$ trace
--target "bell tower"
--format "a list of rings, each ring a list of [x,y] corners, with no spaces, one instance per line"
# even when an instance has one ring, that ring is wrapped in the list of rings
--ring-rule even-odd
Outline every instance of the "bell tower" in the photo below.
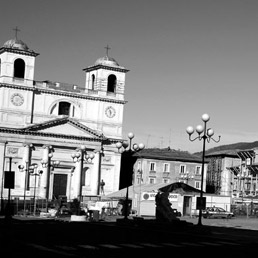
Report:
[[[106,55],[96,60],[95,65],[82,69],[86,72],[85,90],[86,94],[93,100],[85,103],[86,108],[85,117],[96,124],[96,128],[95,129],[103,132],[106,137],[119,138],[122,136],[122,131],[124,108],[126,102],[124,97],[125,89],[125,74],[129,71],[122,66],[120,66],[116,60],[109,56],[109,45],[106,48]]]
[[[16,84],[26,86],[33,86],[35,62],[35,58],[38,54],[28,48],[28,46],[21,40],[17,38],[18,29],[16,26],[15,31],[15,38],[11,39],[4,43],[4,44],[0,49],[0,83]]]
[[[110,57],[108,53],[110,48],[107,44],[106,51],[106,55],[96,60],[94,65],[84,69],[86,76],[85,88],[88,93],[97,93],[98,96],[112,98],[110,99],[124,100],[125,75],[129,70],[126,69],[118,64],[118,63],[114,58]]]

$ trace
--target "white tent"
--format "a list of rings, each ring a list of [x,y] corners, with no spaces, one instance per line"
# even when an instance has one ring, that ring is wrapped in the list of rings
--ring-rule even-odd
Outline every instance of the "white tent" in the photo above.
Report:
[[[201,191],[181,182],[175,182],[173,183],[163,183],[149,184],[133,185],[128,187],[128,199],[132,201],[132,209],[137,210],[138,215],[155,215],[155,198],[153,198],[153,195],[149,195],[148,193],[155,193],[161,189],[167,189],[171,194],[170,198],[173,198],[173,207],[177,209],[182,213],[183,209],[184,196],[195,196]],[[107,195],[103,196],[103,198],[113,200],[125,199],[126,197],[127,187],[120,190]]]
[[[146,184],[132,185],[128,187],[128,198],[131,199],[134,197],[134,194],[140,194],[143,192],[154,192],[158,190],[159,188],[167,186],[171,184],[172,183],[158,183],[154,184]],[[123,199],[127,196],[126,195],[127,188],[124,188],[120,190],[109,194],[102,197],[105,198],[109,198],[113,199],[115,198],[119,199],[119,198]]]

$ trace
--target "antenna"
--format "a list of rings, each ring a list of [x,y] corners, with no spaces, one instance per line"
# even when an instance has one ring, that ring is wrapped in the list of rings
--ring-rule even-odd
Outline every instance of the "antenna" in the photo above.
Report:
[[[148,134],[146,143],[146,147],[148,147],[149,141],[150,136],[152,135]]]
[[[161,140],[160,144],[160,148],[162,148],[163,144],[163,137],[164,136],[160,137]]]
[[[171,129],[170,127],[169,134],[169,145],[171,148]]]

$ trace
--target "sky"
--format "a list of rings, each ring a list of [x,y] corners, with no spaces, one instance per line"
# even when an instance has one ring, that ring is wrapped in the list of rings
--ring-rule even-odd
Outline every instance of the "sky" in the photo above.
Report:
[[[173,149],[194,152],[202,151],[203,141],[190,141],[185,129],[190,125],[194,127],[203,123],[201,117],[206,113],[211,117],[206,126],[214,130],[214,140],[221,136],[219,144],[212,141],[206,144],[206,149],[218,146],[240,142],[252,142],[258,140],[257,96],[258,86],[258,0],[100,0],[96,1],[88,0],[2,0],[0,12],[0,47],[9,39],[15,38],[15,27],[19,27],[18,38],[25,42],[31,49],[40,54],[36,59],[35,80],[48,80],[71,83],[84,87],[85,75],[82,69],[94,64],[99,57],[105,56],[107,43],[110,47],[109,56],[130,71],[126,74],[125,97],[127,103],[124,110],[123,135],[126,139],[129,132],[135,133],[134,143],[144,143],[147,148],[165,148],[169,146]]]

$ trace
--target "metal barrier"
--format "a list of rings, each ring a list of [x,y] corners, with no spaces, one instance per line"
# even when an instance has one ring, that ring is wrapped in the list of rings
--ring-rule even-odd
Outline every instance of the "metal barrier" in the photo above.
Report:
[[[14,215],[37,215],[42,211],[46,211],[47,203],[47,199],[36,199],[34,202],[34,198],[30,198],[25,200],[23,198],[15,197],[10,200],[10,204],[11,214]],[[8,204],[8,199],[2,199],[1,202],[1,215],[5,214],[6,208],[7,202]]]

